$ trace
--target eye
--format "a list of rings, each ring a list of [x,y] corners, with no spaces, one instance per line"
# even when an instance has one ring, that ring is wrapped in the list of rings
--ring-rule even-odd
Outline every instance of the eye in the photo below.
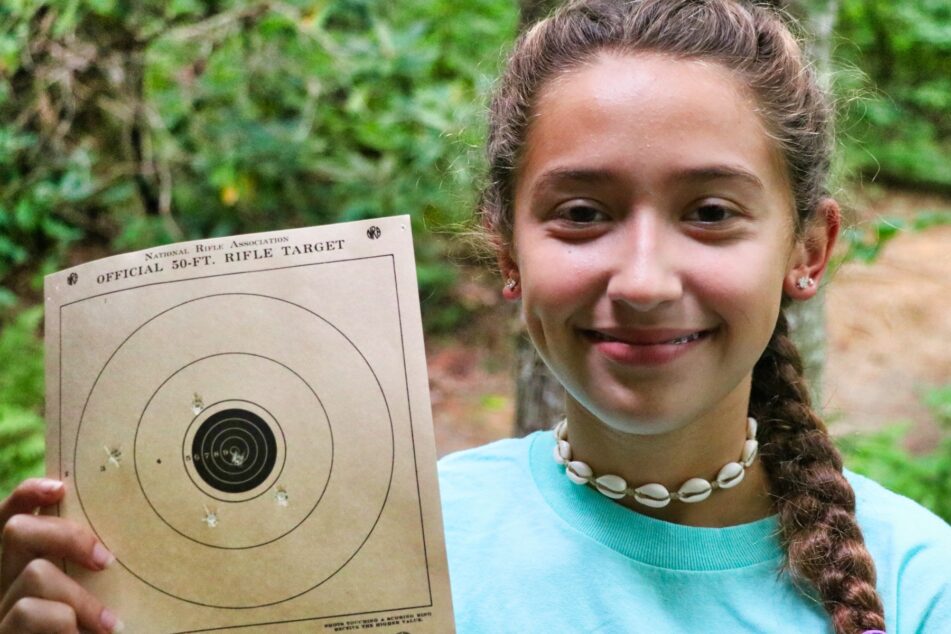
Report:
[[[583,225],[601,222],[609,219],[608,215],[596,207],[583,201],[580,201],[564,205],[558,208],[555,215],[557,219],[573,224]]]
[[[737,216],[738,212],[725,205],[717,203],[706,203],[697,207],[687,215],[687,220],[700,224],[719,224],[730,220]]]

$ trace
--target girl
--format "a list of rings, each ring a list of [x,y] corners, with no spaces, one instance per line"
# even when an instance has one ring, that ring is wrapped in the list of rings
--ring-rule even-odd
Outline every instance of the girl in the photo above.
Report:
[[[528,32],[516,46],[492,106],[488,150],[491,171],[480,212],[497,249],[507,299],[519,300],[528,332],[543,358],[567,389],[567,420],[553,432],[498,443],[443,459],[440,478],[457,624],[459,632],[834,632],[942,632],[951,624],[951,528],[915,504],[847,471],[812,408],[782,310],[786,303],[814,297],[837,236],[840,212],[824,186],[829,162],[829,112],[794,38],[771,10],[738,0],[593,0],[572,3]],[[117,618],[46,559],[67,558],[97,570],[112,558],[87,530],[28,512],[60,499],[62,483],[28,481],[0,506],[0,522],[6,521],[0,583],[0,632],[117,631]]]
[[[809,399],[782,307],[814,296],[839,229],[839,210],[825,188],[830,154],[829,109],[796,42],[778,16],[763,6],[728,0],[575,1],[528,32],[516,46],[492,106],[488,146],[490,174],[480,210],[498,253],[506,297],[519,300],[531,341],[567,391],[567,421],[554,431],[451,456],[442,462],[440,476],[456,617],[463,632],[773,632],[951,631],[951,528],[925,510],[857,475],[847,473]]]

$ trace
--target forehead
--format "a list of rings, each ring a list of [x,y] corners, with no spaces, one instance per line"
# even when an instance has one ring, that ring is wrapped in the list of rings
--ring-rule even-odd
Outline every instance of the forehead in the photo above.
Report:
[[[752,173],[778,195],[789,195],[783,162],[759,115],[756,100],[731,71],[717,63],[650,53],[612,53],[602,53],[591,61],[556,77],[544,86],[536,102],[520,167],[519,189],[540,170],[580,167],[606,168],[643,178],[713,166],[732,166]]]

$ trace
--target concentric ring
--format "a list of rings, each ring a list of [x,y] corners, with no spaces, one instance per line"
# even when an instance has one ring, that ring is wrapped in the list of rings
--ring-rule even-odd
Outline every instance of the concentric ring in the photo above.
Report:
[[[185,455],[186,461],[190,462],[198,476],[212,487],[225,493],[242,493],[252,490],[265,481],[273,470],[277,459],[277,445],[274,433],[263,419],[253,412],[238,408],[217,411],[200,423],[192,440],[190,452]]]
[[[143,582],[172,597],[198,605],[241,609],[274,605],[297,597],[336,575],[362,549],[380,521],[389,496],[394,470],[394,422],[380,376],[351,338],[324,317],[298,303],[265,295],[235,292],[198,297],[152,313],[123,339],[99,369],[80,409],[73,450],[77,499],[93,530],[116,555],[119,564]],[[267,561],[282,561],[286,571],[267,584],[247,583],[233,575]],[[118,466],[103,465],[103,447],[121,449],[126,459]],[[203,451],[218,452],[218,460],[194,462],[193,450]],[[156,556],[152,544],[166,544],[175,557]],[[271,430],[276,446],[272,452],[265,428]],[[387,358],[374,350],[376,362]]]

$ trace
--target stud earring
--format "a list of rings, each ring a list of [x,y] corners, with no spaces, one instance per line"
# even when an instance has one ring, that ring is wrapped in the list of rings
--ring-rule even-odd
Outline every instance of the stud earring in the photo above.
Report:
[[[810,276],[802,276],[797,279],[795,284],[797,289],[802,290],[813,287],[815,283],[814,279]]]
[[[520,298],[519,280],[515,277],[508,277],[503,288],[502,294],[505,299],[512,301]]]

